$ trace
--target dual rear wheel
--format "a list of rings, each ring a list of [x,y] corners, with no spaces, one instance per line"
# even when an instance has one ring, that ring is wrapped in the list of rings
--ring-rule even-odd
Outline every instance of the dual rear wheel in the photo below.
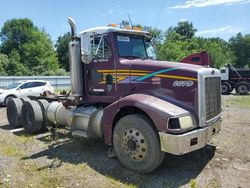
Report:
[[[236,91],[238,94],[245,95],[249,93],[250,87],[248,83],[244,82],[241,82],[237,84],[236,87]]]
[[[235,89],[237,94],[244,95],[248,94],[250,89],[250,85],[246,82],[240,82],[235,85]],[[226,82],[222,82],[221,85],[221,93],[224,95],[229,95],[232,91],[234,89],[232,85],[231,84]]]
[[[11,128],[17,128],[23,126],[25,131],[28,133],[32,134],[40,132],[43,128],[47,125],[45,119],[45,110],[49,103],[48,102],[43,100],[39,101],[30,100],[29,98],[13,98],[8,101],[7,106],[7,117]]]

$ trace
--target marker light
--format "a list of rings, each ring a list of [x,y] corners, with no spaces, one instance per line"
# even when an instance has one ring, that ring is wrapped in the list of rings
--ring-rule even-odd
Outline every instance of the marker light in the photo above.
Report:
[[[111,23],[107,26],[113,27],[117,27],[119,25]]]
[[[142,31],[142,28],[136,27],[131,28],[134,30],[141,31]]]

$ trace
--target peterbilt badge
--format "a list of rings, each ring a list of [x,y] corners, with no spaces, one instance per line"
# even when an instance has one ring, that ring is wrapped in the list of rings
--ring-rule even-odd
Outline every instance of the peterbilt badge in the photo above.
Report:
[[[188,80],[190,81],[180,80],[182,81],[175,80],[173,83],[173,87],[191,87],[193,85],[193,81]]]

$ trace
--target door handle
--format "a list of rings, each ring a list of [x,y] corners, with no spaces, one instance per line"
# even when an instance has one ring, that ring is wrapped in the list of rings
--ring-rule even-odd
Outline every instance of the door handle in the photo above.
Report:
[[[113,80],[113,76],[111,74],[109,74],[107,75],[106,76],[105,80],[106,84],[107,90],[109,93],[112,89]]]
[[[106,82],[106,85],[109,85],[113,83],[113,76],[111,74],[107,74],[109,75],[106,75],[106,80],[105,78]]]

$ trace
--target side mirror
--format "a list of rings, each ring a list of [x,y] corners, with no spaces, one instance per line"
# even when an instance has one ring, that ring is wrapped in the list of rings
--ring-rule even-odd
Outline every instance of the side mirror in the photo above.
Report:
[[[93,58],[92,59],[91,46],[91,38],[90,33],[83,33],[81,36],[81,58],[84,63],[87,64],[91,63]]]

